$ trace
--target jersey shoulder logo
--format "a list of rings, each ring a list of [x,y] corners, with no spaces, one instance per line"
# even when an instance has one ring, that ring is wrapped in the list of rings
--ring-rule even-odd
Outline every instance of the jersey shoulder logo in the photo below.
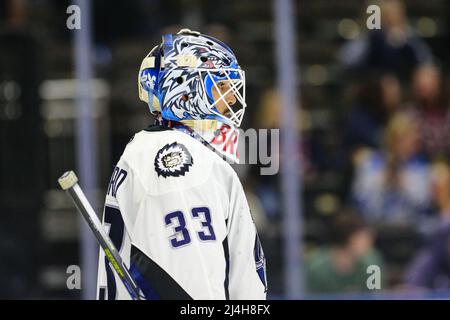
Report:
[[[183,176],[189,171],[189,167],[193,165],[193,159],[186,147],[182,144],[176,142],[169,144],[167,144],[157,152],[154,163],[156,172],[158,173],[158,176],[162,176],[166,178],[170,176],[174,177]]]

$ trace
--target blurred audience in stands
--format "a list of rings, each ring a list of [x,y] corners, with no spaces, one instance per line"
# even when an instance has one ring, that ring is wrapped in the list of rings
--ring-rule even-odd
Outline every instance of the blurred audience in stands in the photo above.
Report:
[[[268,219],[273,222],[278,221],[281,214],[280,210],[281,206],[280,195],[280,189],[278,176],[269,175],[267,176],[262,176],[257,172],[260,170],[259,166],[253,166],[253,175],[257,182],[255,185],[255,192],[260,200]],[[257,112],[254,116],[254,127],[257,129],[275,129],[280,128],[280,116],[279,95],[275,89],[271,88],[265,90],[261,96],[260,105]],[[267,142],[271,141],[269,136]]]
[[[377,148],[381,146],[383,129],[389,120],[391,115],[398,109],[402,100],[402,89],[397,77],[393,74],[378,74],[375,73],[367,75],[352,86],[351,91],[352,98],[350,111],[346,112],[343,128],[343,139],[345,147],[345,152],[350,153],[360,147],[366,147]]]
[[[430,211],[431,205],[431,182],[430,167],[427,161],[419,152],[419,124],[416,118],[405,112],[399,112],[392,117],[384,132],[383,143],[380,149],[361,149],[354,155],[355,175],[352,188],[352,200],[360,212],[372,223],[383,223],[407,225],[419,225]]]
[[[281,129],[279,133],[280,136],[279,141],[271,139],[271,129],[279,129],[282,128],[280,111],[281,111],[280,99],[279,94],[275,88],[268,88],[261,94],[260,104],[256,112],[253,117],[253,127],[256,129],[269,129],[267,136],[261,135],[257,139],[268,139],[264,141],[260,140],[259,145],[268,145],[268,150],[280,150],[280,146],[271,146],[272,142],[279,144],[285,131]],[[282,207],[281,200],[281,192],[279,182],[279,175],[259,175],[260,170],[259,166],[253,166],[253,176],[257,182],[255,185],[255,191],[261,201],[269,220],[273,222],[278,221],[281,217],[281,211]],[[310,169],[310,162],[305,154],[306,150],[305,146],[306,142],[304,138],[299,148],[300,152],[297,159],[301,161],[301,170],[306,171]],[[302,130],[304,135],[304,124],[299,122],[300,127],[298,131]],[[279,161],[281,161],[282,154],[281,153]]]
[[[403,81],[407,81],[412,71],[417,65],[430,62],[434,59],[429,47],[414,31],[409,25],[403,1],[397,0],[383,0],[379,2],[381,10],[381,29],[370,30],[356,39],[345,44],[338,53],[338,58],[342,66],[349,71],[356,72],[365,72],[368,70],[377,70],[383,72],[391,72],[397,75]]]
[[[448,97],[443,87],[441,70],[435,65],[429,64],[418,66],[413,75],[412,82],[412,100],[408,106],[418,119],[420,126],[420,138],[421,150],[431,159],[438,157],[450,157],[450,110],[448,102]]]
[[[425,245],[412,262],[405,274],[405,289],[430,290],[450,290],[450,166],[448,163],[438,162],[434,167],[433,171],[434,181],[434,191],[433,193],[439,215],[435,225],[434,229]]]
[[[379,2],[381,8],[382,30],[370,30],[356,39],[345,43],[338,53],[338,61],[350,83],[347,87],[352,100],[343,102],[350,107],[343,115],[342,151],[345,162],[353,165],[344,174],[348,199],[370,226],[380,231],[389,230],[395,232],[379,232],[377,244],[385,256],[391,285],[404,281],[405,289],[450,289],[450,167],[442,162],[450,160],[450,109],[445,70],[436,60],[426,42],[418,37],[410,26],[406,14],[404,2],[396,0],[384,0]],[[402,238],[409,239],[415,233],[414,245],[401,247]],[[414,250],[424,244],[419,253]]]
[[[314,250],[307,256],[306,263],[306,271],[307,293],[337,293],[360,292],[367,291],[367,280],[368,276],[367,269],[370,265],[375,265],[379,267],[381,271],[381,289],[384,289],[384,279],[387,275],[384,268],[383,260],[381,256],[374,247],[374,233],[359,215],[352,213],[343,212],[336,215],[332,222],[330,233],[330,244]]]

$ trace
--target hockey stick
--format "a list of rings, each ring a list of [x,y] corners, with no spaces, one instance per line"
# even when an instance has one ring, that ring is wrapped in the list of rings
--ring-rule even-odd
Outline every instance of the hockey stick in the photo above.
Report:
[[[120,256],[118,251],[105,231],[99,219],[84,193],[78,184],[78,179],[76,175],[73,171],[68,171],[61,176],[58,181],[62,189],[65,190],[74,202],[77,208],[85,220],[97,239],[107,258],[122,281],[133,300],[140,300],[139,289],[131,277]]]

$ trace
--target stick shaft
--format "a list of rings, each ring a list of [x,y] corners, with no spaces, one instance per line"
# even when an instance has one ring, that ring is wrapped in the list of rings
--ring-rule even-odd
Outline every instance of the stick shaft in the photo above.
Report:
[[[135,300],[139,300],[139,290],[129,273],[122,260],[118,251],[109,237],[104,230],[102,225],[95,212],[77,182],[73,187],[66,189],[67,192],[74,202],[77,208],[94,234],[106,256],[128,291],[131,297]]]

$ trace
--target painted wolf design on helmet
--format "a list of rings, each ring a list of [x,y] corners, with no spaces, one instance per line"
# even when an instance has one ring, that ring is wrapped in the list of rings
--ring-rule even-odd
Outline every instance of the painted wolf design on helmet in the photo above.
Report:
[[[213,131],[227,129],[236,131],[232,136],[234,141],[238,128],[241,124],[246,109],[245,94],[245,73],[240,67],[233,52],[226,44],[215,38],[185,29],[176,34],[168,34],[163,36],[161,44],[153,48],[151,52],[145,57],[141,65],[138,78],[139,92],[140,99],[148,103],[149,108],[152,113],[160,112],[162,119],[186,123],[198,134],[209,142],[214,140]],[[218,151],[222,152],[227,149],[222,146],[217,146]],[[213,132],[201,132],[205,128],[211,129]],[[228,150],[237,151],[237,147]],[[238,158],[235,153],[231,158]],[[209,124],[205,126],[205,121],[209,121]]]
[[[234,126],[240,126],[246,108],[245,97],[245,74],[238,64],[236,57],[230,48],[222,42],[212,37],[183,29],[177,34],[164,35],[162,44],[154,48],[143,61],[139,75],[139,87],[141,100],[151,104],[151,112],[160,111],[164,119],[177,121],[186,120],[201,120],[205,119],[216,120]],[[219,84],[224,82],[230,86],[226,92],[220,91]],[[217,107],[220,102],[226,106],[226,112],[221,113]],[[214,89],[220,93],[216,98],[213,93]],[[228,101],[227,97],[232,96],[233,104]]]

